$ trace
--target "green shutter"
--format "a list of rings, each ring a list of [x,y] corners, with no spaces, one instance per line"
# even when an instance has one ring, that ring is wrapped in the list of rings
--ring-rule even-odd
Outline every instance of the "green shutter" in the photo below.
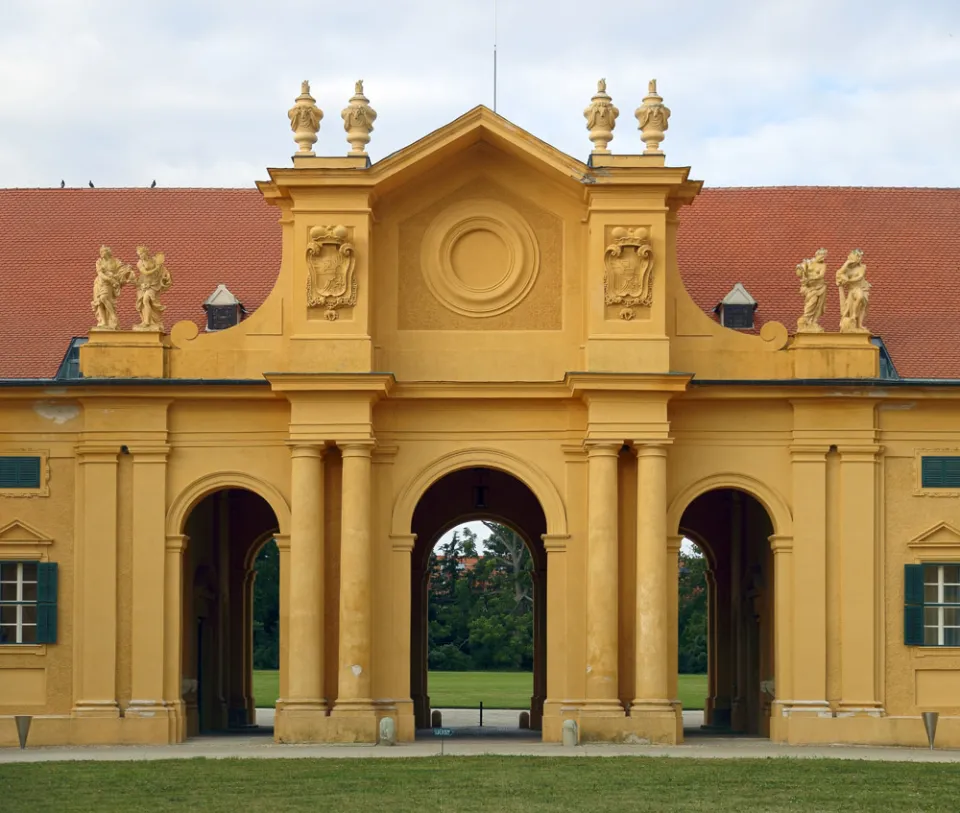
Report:
[[[904,601],[906,605],[922,605],[924,594],[924,565],[909,564],[904,566]]]
[[[923,456],[921,462],[921,485],[925,488],[960,488],[960,456]]]
[[[0,458],[0,488],[40,488],[40,457],[23,457],[5,456]]]
[[[37,643],[57,643],[57,603],[58,581],[58,565],[54,562],[40,562],[38,568]]]
[[[904,609],[904,644],[910,646],[920,646],[924,645],[924,635],[923,614],[924,610],[922,606],[906,606]]]

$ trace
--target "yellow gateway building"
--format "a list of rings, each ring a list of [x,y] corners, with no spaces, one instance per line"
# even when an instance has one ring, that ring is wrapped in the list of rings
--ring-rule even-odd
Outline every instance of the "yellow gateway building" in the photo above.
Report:
[[[274,737],[280,742],[377,742],[383,718],[392,718],[400,742],[428,724],[426,558],[441,534],[467,519],[492,519],[518,530],[533,553],[535,590],[533,727],[554,743],[572,719],[581,741],[680,743],[683,733],[677,687],[678,550],[684,536],[700,544],[709,561],[709,725],[790,743],[926,744],[921,712],[940,712],[938,743],[960,748],[960,253],[958,190],[787,188],[705,191],[660,151],[670,114],[652,82],[616,154],[609,149],[618,114],[602,82],[585,113],[592,150],[586,163],[558,151],[482,106],[375,164],[364,151],[376,118],[360,82],[342,115],[350,152],[337,158],[313,154],[321,116],[306,82],[289,113],[297,154],[254,190],[5,190],[0,203],[0,744],[16,744],[12,715],[32,715],[30,744],[167,743],[252,723],[252,561],[265,540],[276,539],[280,550],[280,689]]]

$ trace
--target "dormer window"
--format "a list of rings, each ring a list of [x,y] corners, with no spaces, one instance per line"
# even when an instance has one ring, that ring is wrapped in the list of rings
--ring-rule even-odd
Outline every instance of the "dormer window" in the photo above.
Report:
[[[212,294],[204,302],[203,307],[207,314],[207,323],[206,330],[212,332],[226,329],[237,325],[246,312],[241,303],[229,290],[224,284],[219,284]]]
[[[739,281],[715,308],[714,312],[719,315],[720,323],[725,327],[733,329],[748,330],[754,328],[754,314],[758,304]]]

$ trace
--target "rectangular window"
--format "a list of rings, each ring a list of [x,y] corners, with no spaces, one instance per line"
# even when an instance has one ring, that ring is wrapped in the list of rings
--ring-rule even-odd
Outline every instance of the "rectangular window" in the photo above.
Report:
[[[923,456],[921,460],[921,487],[926,488],[960,488],[960,456]]]
[[[0,488],[13,489],[41,488],[41,458],[32,456],[0,456]]]
[[[905,565],[905,641],[908,645],[960,647],[960,564]]]
[[[2,561],[0,565],[0,644],[29,644],[52,643],[56,642],[56,615],[57,565],[53,563]]]

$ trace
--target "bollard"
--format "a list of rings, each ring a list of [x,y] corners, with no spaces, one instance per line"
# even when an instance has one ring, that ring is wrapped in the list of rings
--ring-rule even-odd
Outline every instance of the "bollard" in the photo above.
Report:
[[[380,720],[379,729],[379,739],[381,745],[392,746],[396,744],[396,726],[393,717],[385,717]]]
[[[479,726],[482,727],[483,725],[483,703],[484,702],[480,701],[479,708]]]
[[[578,743],[578,729],[576,721],[569,719],[563,722],[562,729],[562,742],[563,746],[568,747],[576,746]]]
[[[431,716],[431,727],[436,728],[442,727],[442,714],[440,710],[433,710]]]
[[[24,751],[27,739],[32,719],[32,716],[24,715],[17,715],[14,718],[16,724],[20,749]]]
[[[530,726],[530,714],[526,711],[522,711],[519,716],[519,728],[522,730],[529,730]]]
[[[939,714],[940,713],[927,711],[928,712],[922,712],[922,716],[929,744],[930,750],[934,749],[934,744]]]

